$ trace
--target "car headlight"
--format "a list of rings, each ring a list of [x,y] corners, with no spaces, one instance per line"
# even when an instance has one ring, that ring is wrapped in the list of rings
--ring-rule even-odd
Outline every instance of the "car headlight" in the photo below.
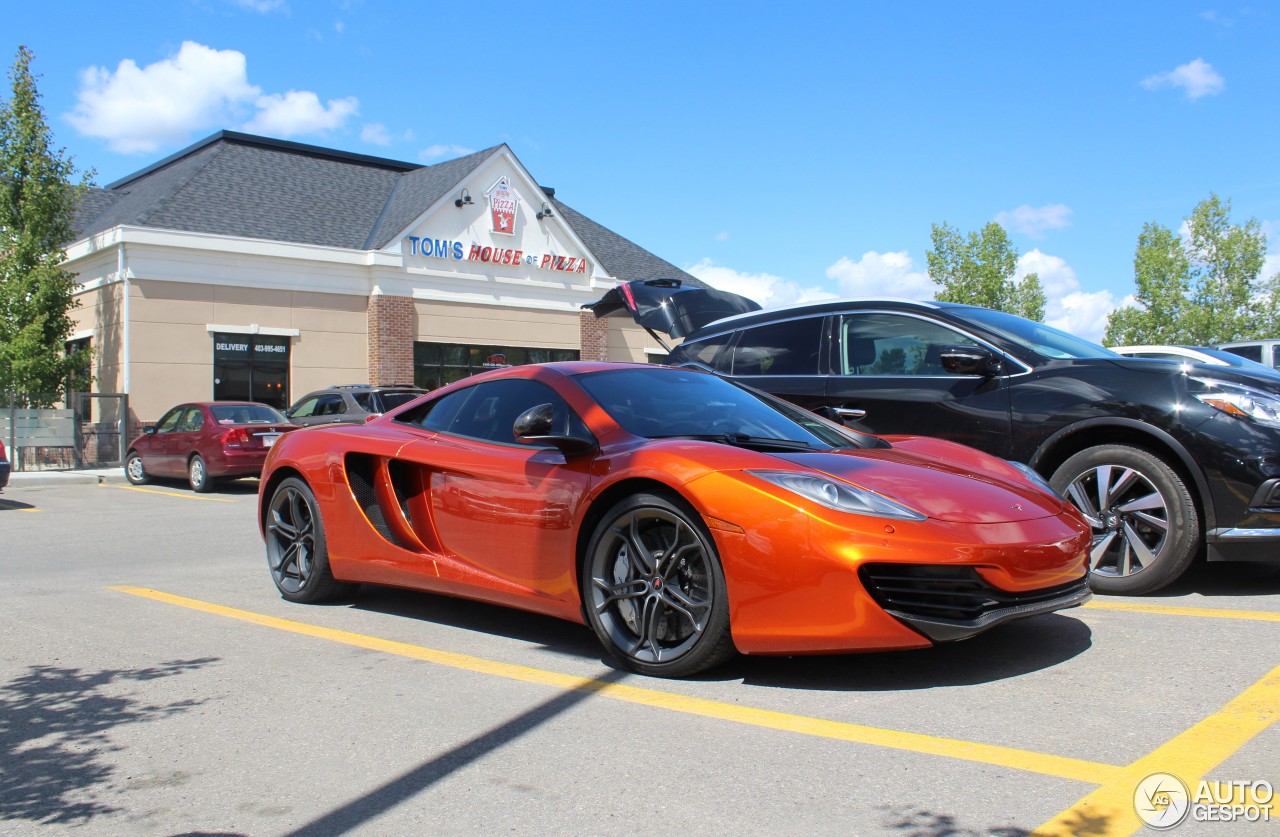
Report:
[[[1269,426],[1280,427],[1280,395],[1244,385],[1203,378],[1193,378],[1192,380],[1206,387],[1205,391],[1194,393],[1195,397],[1202,402],[1223,412],[1238,418],[1254,420]]]
[[[1042,475],[1029,466],[1023,463],[1011,460],[1006,460],[1007,464],[1013,467],[1023,474],[1034,486],[1060,499],[1064,499],[1059,494]]]
[[[925,520],[926,516],[869,490],[840,481],[818,475],[786,471],[753,471],[747,471],[754,476],[833,510],[864,515],[919,521]]]

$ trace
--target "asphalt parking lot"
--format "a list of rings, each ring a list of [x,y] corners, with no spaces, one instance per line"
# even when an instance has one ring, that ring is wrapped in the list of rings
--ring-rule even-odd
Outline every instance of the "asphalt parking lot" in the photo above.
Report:
[[[347,604],[310,607],[283,602],[269,579],[255,521],[256,483],[247,480],[201,496],[178,484],[27,485],[15,481],[0,498],[0,834],[617,834],[1027,835],[1122,835],[1144,831],[1134,794],[1159,818],[1182,782],[1191,812],[1171,834],[1280,834],[1280,806],[1266,794],[1280,773],[1280,565],[1205,565],[1159,595],[1130,599],[1099,597],[1083,608],[1006,625],[964,643],[909,653],[809,658],[741,658],[696,680],[653,680],[611,668],[587,628],[535,615],[424,594],[366,588]]]

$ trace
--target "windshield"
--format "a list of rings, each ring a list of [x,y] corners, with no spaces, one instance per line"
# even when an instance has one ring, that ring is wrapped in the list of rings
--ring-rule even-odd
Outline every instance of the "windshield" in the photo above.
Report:
[[[1052,327],[1004,312],[981,308],[957,308],[948,310],[958,316],[974,322],[1016,344],[1049,358],[1093,358],[1120,357],[1117,354],[1099,345]]]
[[[655,366],[651,368],[627,368],[589,373],[575,379],[615,421],[630,433],[651,439],[676,437],[706,439],[734,444],[780,443],[779,448],[820,450],[857,447],[855,441],[826,425],[811,413],[789,406],[775,405],[750,391],[713,375],[689,370]]]
[[[228,404],[220,405],[214,404],[210,408],[216,421],[220,424],[287,424],[288,420],[283,415],[273,408],[264,404]]]

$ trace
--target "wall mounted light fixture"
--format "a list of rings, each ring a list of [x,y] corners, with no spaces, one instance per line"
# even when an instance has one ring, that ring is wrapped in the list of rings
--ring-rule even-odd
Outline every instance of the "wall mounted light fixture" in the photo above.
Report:
[[[540,209],[536,214],[536,219],[541,220],[547,217],[553,217],[553,213],[551,205],[547,201],[543,201]]]
[[[467,189],[464,188],[460,193],[458,197],[454,202],[456,207],[460,208],[467,205],[472,205],[473,201]]]

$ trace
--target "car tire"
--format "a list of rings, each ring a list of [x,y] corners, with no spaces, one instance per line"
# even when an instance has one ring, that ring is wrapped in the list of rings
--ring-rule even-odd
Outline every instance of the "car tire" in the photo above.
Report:
[[[194,454],[188,462],[188,482],[193,491],[200,493],[205,493],[211,490],[214,481],[208,474],[207,465],[199,454]]]
[[[150,482],[150,476],[145,469],[141,455],[136,451],[130,451],[127,456],[124,465],[124,472],[127,480],[134,485],[143,485]]]
[[[681,677],[698,673],[724,662],[735,653],[731,637],[725,580],[715,544],[699,515],[677,498],[644,493],[631,496],[611,508],[596,526],[584,555],[581,590],[587,622],[613,658],[633,671],[652,676]]]
[[[1049,483],[1081,511],[1094,531],[1090,560],[1090,587],[1099,594],[1138,595],[1150,593],[1167,586],[1183,574],[1197,554],[1201,541],[1199,513],[1183,479],[1159,457],[1145,450],[1123,445],[1098,445],[1071,456],[1055,472]]]
[[[275,585],[284,599],[298,603],[320,603],[349,595],[357,585],[340,582],[333,577],[329,564],[323,519],[315,495],[304,481],[290,476],[273,489],[267,508],[265,526],[268,565]]]

